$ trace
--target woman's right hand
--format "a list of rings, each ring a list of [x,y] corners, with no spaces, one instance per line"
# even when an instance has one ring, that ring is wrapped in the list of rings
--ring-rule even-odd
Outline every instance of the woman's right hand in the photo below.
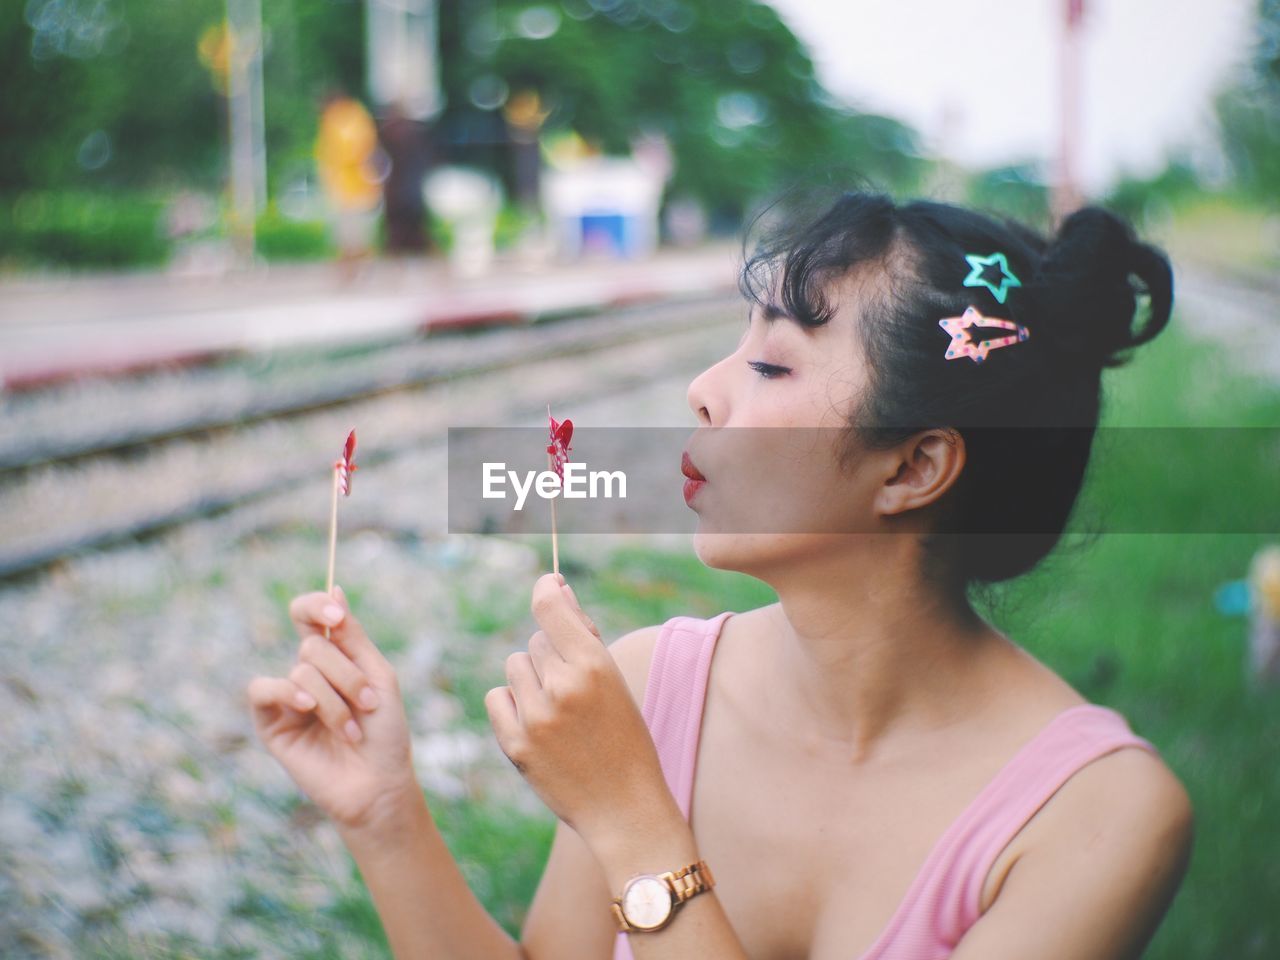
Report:
[[[422,792],[414,774],[408,725],[395,671],[353,616],[339,586],[332,597],[320,591],[299,596],[290,603],[290,616],[301,639],[297,661],[286,678],[255,676],[247,687],[256,733],[300,788],[342,828],[375,827],[380,818],[393,816],[406,801],[422,801]],[[368,706],[360,697],[370,689],[377,700]],[[325,626],[329,626],[331,640],[324,637]],[[348,729],[349,722],[355,729],[355,738]]]

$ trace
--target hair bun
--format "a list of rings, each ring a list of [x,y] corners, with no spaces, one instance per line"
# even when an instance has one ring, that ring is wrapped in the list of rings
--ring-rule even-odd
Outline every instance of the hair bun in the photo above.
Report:
[[[1139,240],[1130,224],[1112,212],[1096,205],[1082,208],[1066,217],[1044,255],[1037,276],[1051,326],[1050,334],[1066,352],[1079,354],[1095,369],[1120,366],[1129,361],[1127,351],[1154,338],[1169,322],[1172,307],[1173,281],[1170,263],[1164,252]],[[1149,298],[1146,320],[1139,330],[1132,329],[1140,292]]]

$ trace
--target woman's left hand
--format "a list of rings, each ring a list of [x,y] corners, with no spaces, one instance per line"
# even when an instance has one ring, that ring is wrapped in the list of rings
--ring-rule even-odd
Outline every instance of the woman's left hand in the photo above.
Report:
[[[494,732],[503,751],[550,809],[592,847],[676,808],[662,772],[653,740],[624,678],[591,619],[580,608],[572,591],[556,574],[545,574],[536,581],[532,596],[532,614],[541,628],[531,636],[527,651],[514,652],[505,661],[509,685],[489,689],[484,700]]]

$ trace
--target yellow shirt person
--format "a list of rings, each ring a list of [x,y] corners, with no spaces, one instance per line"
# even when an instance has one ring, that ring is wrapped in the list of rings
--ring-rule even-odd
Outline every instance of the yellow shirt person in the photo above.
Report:
[[[367,210],[377,205],[381,198],[381,188],[373,162],[378,143],[376,127],[368,111],[355,98],[337,97],[330,101],[322,112],[315,151],[319,177],[327,196],[341,210],[354,209]]]
[[[351,97],[340,95],[329,99],[322,110],[314,152],[319,179],[331,210],[331,228],[338,247],[346,278],[350,280],[354,262],[365,258],[372,250],[382,203],[382,187],[375,162],[380,150],[377,129],[371,116],[361,103]]]

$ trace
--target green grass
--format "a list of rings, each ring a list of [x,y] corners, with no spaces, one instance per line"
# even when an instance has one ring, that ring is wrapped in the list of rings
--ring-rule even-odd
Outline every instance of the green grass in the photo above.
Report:
[[[480,902],[513,938],[518,938],[526,914],[546,862],[554,835],[555,819],[549,812],[537,817],[499,804],[446,798],[427,793],[427,803],[449,849]],[[323,939],[320,947],[300,950],[295,955],[311,960],[340,960],[353,954],[339,950],[338,933],[359,947],[359,956],[392,958],[380,919],[354,861],[349,861],[349,886],[306,924]],[[279,901],[263,890],[248,890],[240,905],[239,914],[250,916],[287,936],[299,919],[299,906]]]
[[[1273,273],[1280,267],[1280,246],[1277,242],[1275,221],[1277,210],[1274,204],[1269,208],[1249,199],[1228,194],[1205,194],[1188,198],[1176,205],[1169,223],[1160,225],[1153,237],[1175,256],[1226,272]]]
[[[551,847],[556,822],[553,815],[533,816],[497,805],[478,803],[472,800],[453,800],[428,795],[428,804],[449,848],[478,898],[511,936],[518,936]]]

